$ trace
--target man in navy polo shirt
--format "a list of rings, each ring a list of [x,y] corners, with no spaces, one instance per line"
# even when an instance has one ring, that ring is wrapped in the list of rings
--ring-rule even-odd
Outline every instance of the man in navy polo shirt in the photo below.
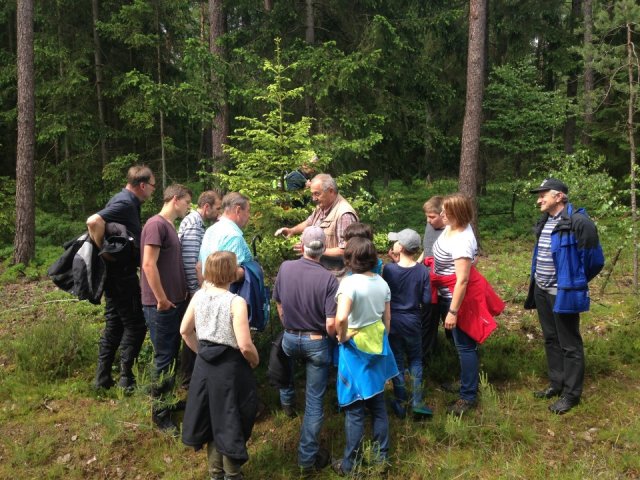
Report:
[[[273,298],[276,302],[279,315],[285,330],[282,345],[285,354],[293,359],[303,360],[306,364],[306,402],[298,453],[298,464],[304,473],[311,473],[326,466],[329,460],[328,452],[320,448],[318,439],[323,420],[323,403],[331,360],[332,343],[328,336],[335,337],[336,295],[339,283],[334,276],[319,263],[320,259],[326,248],[326,238],[322,228],[315,226],[310,226],[304,229],[301,239],[303,258],[284,262],[280,267],[274,287]],[[293,402],[293,389],[281,389],[281,403],[291,406]]]
[[[130,262],[107,262],[107,273],[105,285],[105,329],[100,339],[97,371],[94,384],[96,388],[109,388],[114,385],[111,370],[117,349],[121,349],[121,367],[119,385],[124,388],[131,388],[136,384],[132,369],[133,365],[138,355],[146,334],[146,327],[141,306],[141,294],[137,272],[139,261],[139,250],[137,249]],[[98,248],[102,247],[107,223],[118,223],[124,225],[135,241],[135,246],[139,248],[141,231],[140,208],[141,204],[152,196],[155,190],[155,178],[150,168],[143,166],[133,166],[128,170],[126,187],[111,198],[105,208],[89,217],[86,222],[90,236]]]

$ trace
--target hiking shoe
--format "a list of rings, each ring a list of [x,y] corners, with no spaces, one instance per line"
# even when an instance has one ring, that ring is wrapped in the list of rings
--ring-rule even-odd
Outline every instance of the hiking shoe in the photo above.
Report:
[[[165,410],[158,413],[153,413],[152,416],[153,423],[163,432],[171,436],[176,437],[178,436],[178,428],[176,424],[172,421],[169,410]]]
[[[571,410],[574,406],[578,405],[581,399],[574,399],[566,396],[562,396],[558,400],[548,407],[551,412],[561,416]]]
[[[348,472],[345,472],[342,468],[342,460],[337,460],[332,463],[331,467],[334,472],[339,476],[343,477],[348,475]]]
[[[392,410],[396,417],[400,419],[404,419],[406,416],[406,408],[400,401],[396,400],[391,400],[390,405]]]
[[[555,397],[560,396],[561,392],[561,391],[550,386],[545,389],[540,391],[534,391],[533,394],[535,398],[542,399],[549,399]]]
[[[282,404],[282,409],[285,415],[290,418],[294,418],[297,417],[297,411],[296,411],[294,406],[292,405]]]
[[[427,406],[423,404],[420,405],[415,407],[413,407],[412,412],[414,416],[418,418],[431,417],[433,416],[433,410]]]
[[[326,467],[329,463],[330,459],[330,454],[328,450],[324,448],[320,447],[316,455],[315,460],[313,465],[309,466],[300,466],[301,473],[303,477],[307,477],[312,475],[320,471]]]
[[[456,415],[460,416],[469,411],[475,409],[477,405],[477,401],[471,401],[462,399],[458,399],[452,404],[447,407],[447,412]]]

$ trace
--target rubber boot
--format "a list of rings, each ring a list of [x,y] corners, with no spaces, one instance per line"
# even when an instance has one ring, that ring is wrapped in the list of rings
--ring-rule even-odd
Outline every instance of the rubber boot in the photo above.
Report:
[[[135,377],[132,370],[132,363],[128,362],[121,362],[120,374],[120,378],[118,384],[119,387],[123,388],[127,391],[131,391],[135,388],[136,384]]]
[[[103,388],[105,389],[109,389],[114,386],[115,383],[111,375],[112,362],[102,361],[104,360],[99,360],[98,362],[94,384],[95,389],[99,389]]]

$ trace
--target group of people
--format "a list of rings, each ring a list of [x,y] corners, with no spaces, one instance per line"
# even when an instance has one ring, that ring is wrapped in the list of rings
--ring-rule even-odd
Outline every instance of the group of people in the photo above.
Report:
[[[294,248],[300,258],[282,262],[272,292],[283,328],[281,341],[283,378],[279,385],[281,406],[289,416],[295,415],[295,390],[292,380],[295,361],[302,361],[306,367],[305,404],[298,450],[298,464],[303,473],[312,473],[330,464],[330,453],[320,446],[319,438],[324,416],[324,399],[332,366],[337,365],[336,391],[339,406],[345,414],[345,449],[331,467],[340,475],[349,474],[361,459],[366,414],[371,414],[375,462],[385,463],[389,454],[389,424],[384,393],[386,383],[391,379],[394,393],[387,405],[397,417],[429,418],[434,413],[423,397],[423,367],[436,348],[440,323],[457,348],[460,364],[459,398],[446,409],[457,416],[477,407],[479,374],[478,347],[496,327],[494,318],[505,306],[476,268],[479,247],[473,230],[474,207],[462,193],[430,198],[423,207],[427,223],[423,240],[411,229],[388,233],[390,262],[383,266],[374,245],[371,227],[362,223],[329,174],[317,174],[307,183],[315,209],[307,219],[295,226],[277,229],[275,235],[302,235]],[[250,219],[250,199],[239,193],[204,192],[199,198],[197,209],[189,214],[192,194],[185,186],[171,185],[164,190],[162,210],[141,226],[139,206],[153,194],[156,180],[149,167],[137,166],[129,169],[126,187],[109,201],[105,208],[87,219],[89,234],[99,248],[115,224],[124,225],[139,255],[107,263],[105,329],[101,338],[95,386],[108,389],[115,384],[111,372],[116,353],[120,349],[120,378],[117,385],[128,389],[136,385],[132,367],[148,329],[154,350],[153,422],[163,430],[177,432],[166,397],[173,386],[182,336],[181,377],[189,388],[182,429],[183,442],[198,449],[207,446],[209,469],[212,479],[242,478],[241,467],[248,459],[247,445],[258,410],[257,386],[252,370],[260,361],[249,330],[250,300],[242,296],[240,284],[257,281],[255,263],[242,231]],[[588,282],[599,272],[604,261],[595,226],[584,211],[575,209],[567,201],[568,188],[560,180],[547,179],[535,191],[543,217],[537,228],[527,308],[537,308],[545,340],[550,386],[533,394],[538,398],[560,397],[549,407],[554,413],[564,414],[580,402],[584,373],[584,357],[579,329],[579,313],[589,309]],[[177,232],[172,222],[184,218]],[[142,266],[140,283],[137,277],[137,265]],[[205,231],[205,222],[215,222]],[[407,386],[405,367],[411,380]]]

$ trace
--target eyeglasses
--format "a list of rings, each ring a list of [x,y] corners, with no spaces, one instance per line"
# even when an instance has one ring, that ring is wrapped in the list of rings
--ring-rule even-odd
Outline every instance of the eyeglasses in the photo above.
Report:
[[[154,188],[156,187],[156,184],[154,183],[148,182],[144,182],[148,185]]]

